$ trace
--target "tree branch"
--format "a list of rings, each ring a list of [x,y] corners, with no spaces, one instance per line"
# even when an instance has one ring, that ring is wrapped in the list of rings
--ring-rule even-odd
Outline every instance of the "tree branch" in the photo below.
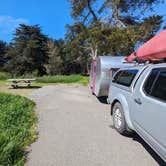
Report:
[[[99,21],[98,20],[97,16],[96,15],[91,6],[91,1],[89,0],[87,0],[87,5],[89,10],[93,17],[95,22]]]

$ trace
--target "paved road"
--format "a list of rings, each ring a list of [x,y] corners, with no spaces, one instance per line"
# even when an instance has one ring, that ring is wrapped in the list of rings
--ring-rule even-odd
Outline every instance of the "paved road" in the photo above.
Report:
[[[37,111],[39,118],[39,138],[30,148],[31,151],[29,155],[27,165],[30,166],[154,166],[163,164],[157,155],[137,136],[129,138],[119,135],[112,127],[112,121],[109,114],[109,105],[104,104],[97,100],[95,96],[91,96],[88,87],[78,86],[57,85],[59,86],[46,86],[34,92],[29,97],[37,102]]]

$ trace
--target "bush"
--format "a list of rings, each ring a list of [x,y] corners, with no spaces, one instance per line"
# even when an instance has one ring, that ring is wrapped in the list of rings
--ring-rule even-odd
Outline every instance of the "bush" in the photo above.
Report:
[[[9,79],[10,78],[10,74],[5,72],[0,72],[0,80],[2,80]]]
[[[37,78],[37,82],[42,83],[78,83],[86,85],[88,82],[88,78],[87,76],[77,75],[71,75],[67,76],[63,75],[58,75],[56,76],[47,76],[39,77]]]
[[[25,154],[26,147],[32,143],[35,139],[36,138],[35,125],[37,120],[34,111],[35,103],[31,101],[24,97],[6,94],[0,93],[0,165],[7,166],[19,165],[24,165],[26,153]]]

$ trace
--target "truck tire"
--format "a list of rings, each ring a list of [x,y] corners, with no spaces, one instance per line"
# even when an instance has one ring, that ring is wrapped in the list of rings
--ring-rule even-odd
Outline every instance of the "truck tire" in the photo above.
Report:
[[[119,102],[116,102],[113,107],[113,123],[114,127],[120,134],[124,135],[128,135],[129,133],[127,124],[125,120],[125,117],[122,106]]]

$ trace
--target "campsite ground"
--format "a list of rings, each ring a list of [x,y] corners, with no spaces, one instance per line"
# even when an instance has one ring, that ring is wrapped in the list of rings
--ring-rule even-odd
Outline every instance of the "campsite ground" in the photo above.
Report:
[[[0,80],[0,92],[22,95],[23,96],[28,96],[36,102],[37,106],[36,110],[39,117],[39,139],[30,148],[31,152],[27,164],[28,166],[47,165],[60,165],[64,166],[69,165],[83,165],[94,166],[98,165],[102,166],[113,165],[150,165],[164,165],[163,161],[159,158],[151,148],[137,135],[135,135],[129,138],[119,135],[112,127],[112,122],[109,111],[110,106],[100,101],[94,96],[92,96],[87,86],[83,86],[74,83],[64,84],[55,83],[56,79],[43,79],[45,82],[40,82],[34,83],[32,88],[22,87],[23,88],[13,89],[6,81]],[[86,85],[88,78],[83,78],[82,82]],[[50,82],[54,80],[54,84]]]
[[[166,165],[156,154],[138,135],[134,135],[130,138],[119,135],[112,127],[112,122],[109,111],[110,106],[104,103],[103,100],[99,101],[95,96],[92,96],[87,86],[82,86],[77,83],[63,84],[55,83],[57,78],[51,79],[54,83],[53,83],[48,79],[44,79],[45,83],[43,82],[34,83],[32,88],[28,88],[24,87],[16,89],[11,88],[7,81],[0,81],[0,92],[3,92],[27,96],[35,101],[37,105],[37,109],[36,109],[39,119],[38,130],[39,128],[39,139],[30,148],[31,152],[27,164],[28,166],[47,165],[60,165],[64,166],[71,165],[83,165],[94,166],[98,165],[102,166],[113,165],[150,165]],[[87,84],[87,77],[84,77],[81,82],[85,85]],[[59,79],[63,81],[65,80]]]
[[[35,82],[33,82],[31,87],[29,88],[26,86],[22,86],[16,89],[13,89],[11,86],[11,82],[7,82],[9,81],[6,79],[2,80],[0,76],[0,93],[7,93],[14,94],[18,95],[25,96],[34,91],[44,86],[49,85],[57,85],[61,84],[80,85],[87,85],[88,83],[89,77],[84,75],[67,75],[69,76],[61,75],[57,75],[55,76],[49,76],[37,77]]]
[[[136,134],[130,137],[124,137],[117,133],[112,127],[112,122],[109,110],[110,106],[100,101],[94,96],[92,96],[87,86],[73,85],[58,85],[54,86],[46,86],[31,93],[28,97],[35,101],[37,105],[37,109],[36,109],[39,119],[38,129],[39,131],[39,139],[29,148],[30,152],[27,164],[29,166],[41,166],[50,165],[72,166],[76,165],[83,166],[121,166],[121,165],[128,166],[137,166],[144,165],[149,166],[164,165],[163,161],[159,158],[151,148]]]
[[[3,93],[7,93],[14,94],[18,95],[25,96],[28,94],[41,87],[46,84],[35,83],[33,87],[31,88],[24,87],[16,89],[13,89],[10,85],[6,80],[0,80],[0,94],[1,92]]]
[[[88,76],[80,75],[70,75],[68,76],[58,75],[56,76],[51,76],[37,77],[35,82],[33,82],[31,87],[30,88],[26,86],[19,86],[19,88],[15,89],[11,87],[11,82],[8,82],[6,78],[6,80],[0,79],[0,93],[7,93],[19,95],[24,96],[28,95],[28,94],[33,92],[33,91],[38,89],[44,86],[49,85],[57,85],[61,84],[80,85],[87,85],[89,77]]]

